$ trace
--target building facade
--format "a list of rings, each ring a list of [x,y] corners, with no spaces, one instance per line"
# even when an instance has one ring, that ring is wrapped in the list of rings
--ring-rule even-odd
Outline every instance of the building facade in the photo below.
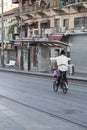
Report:
[[[87,71],[86,65],[87,67],[87,62],[85,61],[86,57],[85,58],[86,53],[86,49],[87,47],[86,43],[87,39],[87,1],[85,0],[20,0],[22,1],[16,0],[12,0],[12,2],[14,5],[18,5],[18,8],[15,9],[14,14],[18,24],[18,28],[17,29],[21,35],[20,38],[22,35],[22,38],[29,38],[33,39],[40,40],[40,39],[45,41],[48,40],[60,40],[69,44],[71,47],[69,50],[67,47],[67,51],[71,53],[68,55],[72,57],[71,63],[75,65],[75,71]],[[56,53],[58,54],[61,49],[59,46],[51,47],[50,45],[51,51],[51,52]],[[34,67],[34,65],[37,66],[37,64],[33,63],[30,64]],[[52,56],[53,54],[49,55]],[[34,47],[33,47],[34,49],[36,48]],[[25,54],[26,56],[26,51]],[[81,59],[80,57],[81,54]]]
[[[1,39],[2,35],[2,32],[1,34],[2,30],[2,26],[0,26],[0,57],[1,57],[2,47],[4,51],[4,63],[9,62],[9,60],[16,60],[16,54],[17,56],[16,51],[14,45],[9,41],[13,39],[13,34],[17,34],[17,29],[16,31],[17,25],[17,21],[14,15],[14,9],[10,9],[12,10],[7,11],[3,14],[4,18],[3,16],[3,42],[4,42],[2,45],[2,37]],[[0,24],[1,25],[2,25],[1,21],[2,22],[1,18],[1,14],[0,16]],[[13,28],[14,26],[15,28],[16,29]],[[3,45],[4,43],[4,47]]]

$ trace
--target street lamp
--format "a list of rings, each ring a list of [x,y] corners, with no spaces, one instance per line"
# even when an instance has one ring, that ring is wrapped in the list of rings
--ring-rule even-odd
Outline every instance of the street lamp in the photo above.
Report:
[[[20,69],[23,70],[24,69],[23,62],[23,45],[22,36],[23,38],[22,33],[22,0],[19,1],[20,14],[20,19],[21,17],[20,23],[21,29],[20,33],[21,41],[21,50],[20,63]]]
[[[2,44],[1,51],[1,64],[3,68],[4,66],[4,28],[3,24],[4,26],[3,17],[3,0],[1,0],[1,28],[2,26],[1,31],[1,46]]]

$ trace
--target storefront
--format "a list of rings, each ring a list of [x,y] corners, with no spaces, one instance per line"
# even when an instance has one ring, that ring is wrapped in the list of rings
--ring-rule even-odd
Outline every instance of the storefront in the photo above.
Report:
[[[71,47],[71,59],[72,65],[73,63],[75,67],[73,68],[75,68],[75,72],[87,72],[87,59],[86,61],[87,57],[86,59],[87,51],[87,34],[85,33],[83,34],[79,34],[69,35],[69,43]]]
[[[69,46],[65,43],[57,40],[49,41],[39,41],[41,40],[38,41],[30,42],[30,59],[31,63],[30,61],[31,66],[31,70],[36,71],[49,71],[50,67],[49,61],[48,58],[54,55],[55,55],[55,56],[59,54],[59,51],[63,48],[65,48],[67,51],[67,46]]]
[[[4,44],[3,42],[3,46],[0,42],[0,58],[1,56],[2,51],[3,49],[4,57],[4,64],[9,62],[9,60],[14,60],[15,62],[16,58],[16,49],[13,44],[14,43],[9,42],[5,42]],[[0,63],[1,65],[1,60]]]
[[[30,64],[29,66],[30,62],[29,58],[30,56],[30,54],[29,49],[30,51],[29,40],[31,39],[23,39],[25,40],[21,39],[23,40],[20,39],[19,40],[15,40],[11,41],[15,44],[14,45],[17,49],[17,56],[16,54],[17,58],[16,56],[18,67],[19,65],[19,69],[28,70],[30,70],[30,66],[29,68]],[[29,62],[27,61],[29,60]]]
[[[25,70],[40,71],[49,71],[49,62],[48,58],[52,56],[54,55],[52,54],[58,55],[58,54],[62,47],[63,48],[67,49],[67,47],[68,45],[65,43],[57,40],[45,41],[38,40],[26,39],[28,40],[24,39],[25,40],[21,39],[23,40],[17,40],[13,43],[17,46],[17,44],[19,45],[18,48],[18,60],[20,65],[21,62],[20,57],[23,56],[23,69]],[[20,45],[19,43],[20,41]]]

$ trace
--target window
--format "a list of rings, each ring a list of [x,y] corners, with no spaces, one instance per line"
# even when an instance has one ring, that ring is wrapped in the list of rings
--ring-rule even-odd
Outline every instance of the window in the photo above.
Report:
[[[50,28],[50,21],[48,20],[49,21],[45,21],[43,20],[40,25],[40,27],[46,29]]]
[[[63,22],[63,27],[64,27],[68,28],[69,26],[69,19],[64,19]]]
[[[84,26],[85,22],[85,17],[78,17],[80,18],[75,18],[74,21],[74,26],[76,27],[80,27]]]
[[[56,32],[59,32],[60,30],[60,17],[59,19],[55,19],[55,24]]]
[[[80,27],[85,26],[86,28],[87,24],[87,17],[78,17],[80,18],[75,18],[74,21],[74,26],[76,27]]]

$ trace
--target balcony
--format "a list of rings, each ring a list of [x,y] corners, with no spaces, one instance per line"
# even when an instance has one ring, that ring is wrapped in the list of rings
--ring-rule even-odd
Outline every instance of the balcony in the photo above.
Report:
[[[49,15],[47,11],[49,9],[44,10],[46,9],[43,9],[35,3],[35,4],[32,5],[24,4],[22,8],[22,15],[26,15],[28,17],[35,17],[33,18],[37,17],[41,17],[46,16],[48,15],[49,17]],[[21,16],[20,15],[20,8],[19,8],[15,10],[15,17]],[[45,12],[46,12],[46,13],[45,14]]]
[[[72,4],[68,5],[67,6],[78,12],[85,11],[86,11],[87,7],[87,0],[85,3],[85,0],[81,0],[83,1],[76,2]]]
[[[51,1],[50,4],[50,8],[56,12],[59,13],[57,12],[64,13],[69,13],[70,11],[70,10],[75,13],[76,12],[78,12],[78,9],[81,8],[87,8],[87,0],[53,0],[55,1]]]
[[[87,0],[66,0],[66,1],[64,0],[60,0],[60,6],[64,6],[72,4],[73,4],[86,3],[87,3]]]
[[[24,2],[22,6],[22,14],[27,16],[30,17],[31,16],[35,18],[35,15],[38,15],[38,17],[41,16],[39,17],[49,16],[50,14],[49,8],[50,8],[49,4],[44,3],[44,0],[39,1],[41,0],[35,0],[37,1],[32,4],[28,2],[30,1],[28,1]],[[50,2],[52,9],[54,6],[54,9],[57,4],[58,6],[59,0],[52,0],[51,3]],[[15,15],[16,17],[20,16],[20,9],[16,9],[15,11]],[[17,2],[17,0],[14,0],[14,2]]]
[[[87,0],[69,0],[69,2],[67,2],[61,3],[61,0],[51,0],[50,2],[49,9],[44,3],[40,3],[44,1],[43,0],[41,1],[37,0],[35,3],[30,5],[29,1],[27,1],[23,4],[22,11],[23,15],[25,15],[29,17],[35,17],[33,18],[38,17],[50,16],[51,12],[48,10],[52,10],[56,13],[62,13],[60,14],[64,13],[68,13],[67,14],[71,12],[72,13],[78,13],[82,8],[82,10],[86,10],[87,8]],[[18,16],[20,16],[20,10],[16,10],[18,11],[15,11],[15,15]],[[13,0],[15,1],[17,0]]]
[[[80,10],[84,10],[84,12],[87,8],[87,0],[69,0],[69,2],[63,2],[65,1],[61,2],[60,0],[60,9],[66,13],[71,13],[69,12],[73,13],[77,13],[82,11]]]

